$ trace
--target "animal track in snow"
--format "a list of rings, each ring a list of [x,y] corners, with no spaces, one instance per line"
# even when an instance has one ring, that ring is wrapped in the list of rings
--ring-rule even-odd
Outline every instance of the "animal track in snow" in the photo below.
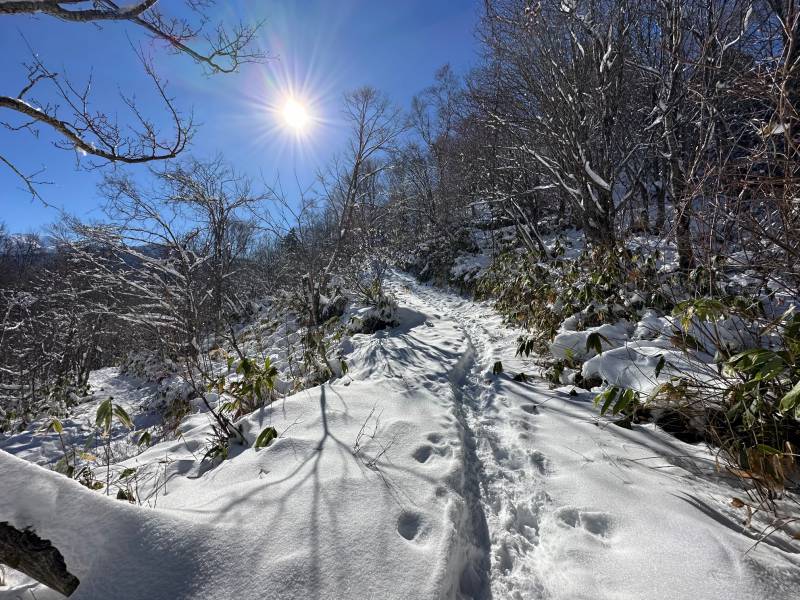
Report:
[[[587,532],[597,537],[604,538],[610,535],[612,527],[612,520],[610,515],[606,513],[594,511],[583,511],[576,508],[567,506],[557,509],[554,514],[561,523],[569,527],[576,528],[582,528]]]
[[[423,445],[416,449],[412,455],[415,460],[421,463],[424,463],[428,461],[433,451],[432,447],[427,445]]]
[[[403,511],[398,519],[397,528],[398,533],[404,538],[409,541],[416,542],[421,542],[427,535],[428,531],[428,527],[422,516],[418,513],[411,511]]]
[[[419,447],[413,452],[412,456],[417,462],[426,463],[433,455],[444,456],[449,450],[445,447],[436,447],[426,444]]]

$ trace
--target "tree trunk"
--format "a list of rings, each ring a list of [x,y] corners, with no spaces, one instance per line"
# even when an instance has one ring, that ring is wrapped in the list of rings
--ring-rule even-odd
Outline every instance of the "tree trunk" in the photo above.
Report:
[[[582,225],[587,242],[592,245],[610,248],[616,244],[614,206],[610,191],[600,189],[597,193],[597,202],[590,198],[586,200],[583,208]]]
[[[694,265],[694,260],[690,229],[691,225],[691,202],[687,201],[678,212],[676,222],[676,241],[678,252],[680,269],[685,272],[691,269]]]
[[[656,215],[655,232],[660,234],[664,231],[666,220],[666,185],[662,178],[658,185],[657,191],[656,202],[657,211]]]
[[[54,590],[66,596],[70,596],[78,586],[80,582],[76,577],[68,572],[62,554],[48,540],[44,540],[28,529],[21,531],[4,522],[0,522],[0,563],[5,564],[19,571]]]

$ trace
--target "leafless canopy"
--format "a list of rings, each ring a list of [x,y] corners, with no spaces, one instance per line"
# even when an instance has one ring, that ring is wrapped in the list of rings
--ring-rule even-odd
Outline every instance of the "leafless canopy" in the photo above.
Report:
[[[58,146],[92,158],[80,164],[92,168],[111,162],[134,164],[173,158],[182,152],[190,141],[195,128],[191,114],[183,114],[167,91],[167,84],[157,73],[151,57],[131,43],[132,52],[136,54],[147,77],[151,80],[155,96],[162,103],[162,117],[157,121],[170,123],[169,131],[165,131],[141,109],[132,92],[120,92],[121,100],[131,118],[125,125],[118,122],[113,109],[97,109],[91,103],[92,78],[78,86],[66,74],[49,69],[32,49],[25,82],[21,89],[0,97],[0,108],[14,115],[0,122],[7,130],[38,135],[40,127],[48,128],[59,136]],[[161,10],[162,1],[147,0],[123,7],[109,0],[70,0],[59,2],[44,0],[20,0],[0,3],[0,16],[19,15],[43,15],[76,24],[97,24],[109,22],[132,25],[155,43],[160,43],[173,52],[187,55],[201,66],[206,74],[229,73],[236,71],[240,65],[264,60],[265,56],[254,43],[260,24],[249,25],[240,23],[232,28],[210,22],[208,11],[213,2],[209,0],[186,0],[180,17],[171,16]],[[10,157],[0,155],[0,161],[20,177],[29,192],[37,198],[38,173],[28,173]]]

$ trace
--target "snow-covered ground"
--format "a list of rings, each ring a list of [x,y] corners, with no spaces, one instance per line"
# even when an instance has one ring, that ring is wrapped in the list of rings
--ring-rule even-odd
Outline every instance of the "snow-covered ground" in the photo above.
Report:
[[[100,439],[94,434],[97,430],[95,426],[96,412],[100,403],[109,398],[124,409],[132,418],[136,429],[144,429],[156,425],[161,418],[157,408],[159,398],[157,386],[140,381],[136,378],[124,375],[114,366],[93,371],[89,377],[90,395],[82,399],[81,403],[73,408],[69,417],[61,420],[64,431],[63,439],[68,448],[84,449],[88,452],[96,452]],[[0,449],[41,465],[54,465],[64,454],[59,435],[51,428],[47,430],[48,419],[43,418],[30,425],[25,431],[5,439],[0,438]],[[129,432],[116,423],[111,435],[115,449],[130,450],[120,443]]]
[[[715,468],[714,456],[704,447],[684,444],[650,425],[625,429],[598,420],[590,394],[548,389],[540,380],[514,381],[514,374],[533,371],[530,362],[514,357],[518,332],[506,328],[491,308],[396,275],[388,286],[401,305],[399,328],[352,337],[348,375],[327,385],[300,392],[241,420],[250,441],[268,424],[281,436],[266,449],[235,447],[230,458],[214,468],[200,460],[211,427],[207,413],[196,413],[182,423],[180,439],[157,444],[122,464],[143,474],[139,496],[150,498],[146,507],[113,499],[0,451],[0,519],[21,528],[31,526],[63,552],[68,569],[82,581],[73,598],[428,598],[506,599],[795,598],[800,585],[800,544],[782,530],[755,544],[763,524],[759,514],[745,527],[745,509],[730,502],[743,494]],[[148,390],[109,371],[95,375],[134,413]],[[9,570],[0,598],[53,598],[61,597]],[[34,435],[5,440],[3,449],[32,461],[46,462]],[[504,373],[491,374],[496,361],[502,361]],[[64,426],[79,427],[89,412]]]

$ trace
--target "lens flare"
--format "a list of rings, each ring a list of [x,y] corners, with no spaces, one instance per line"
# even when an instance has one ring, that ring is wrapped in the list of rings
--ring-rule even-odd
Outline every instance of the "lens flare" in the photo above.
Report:
[[[301,103],[294,99],[289,99],[285,104],[282,110],[282,115],[285,125],[299,132],[303,131],[308,125],[310,121],[310,117],[306,109]]]

